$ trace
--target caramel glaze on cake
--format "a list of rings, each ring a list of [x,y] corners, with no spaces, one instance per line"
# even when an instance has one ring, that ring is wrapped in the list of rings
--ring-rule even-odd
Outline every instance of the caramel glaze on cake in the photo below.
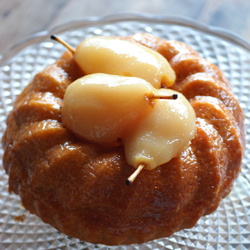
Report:
[[[196,113],[196,135],[190,146],[177,157],[151,171],[143,170],[131,187],[125,186],[126,178],[133,173],[134,168],[126,163],[122,146],[109,148],[81,141],[63,126],[60,119],[62,101],[66,87],[82,75],[70,52],[66,52],[55,63],[36,75],[33,80],[16,100],[14,108],[7,120],[8,126],[3,138],[5,152],[3,160],[6,171],[9,175],[9,190],[20,195],[25,208],[67,235],[91,242],[111,245],[141,243],[157,238],[169,236],[180,229],[193,227],[201,216],[211,213],[217,208],[221,199],[228,195],[239,172],[245,147],[244,115],[232,91],[228,81],[216,66],[202,58],[190,47],[180,42],[163,40],[148,34],[136,34],[122,39],[140,43],[157,51],[167,58],[176,73],[177,79],[172,88],[184,94],[191,103]]]

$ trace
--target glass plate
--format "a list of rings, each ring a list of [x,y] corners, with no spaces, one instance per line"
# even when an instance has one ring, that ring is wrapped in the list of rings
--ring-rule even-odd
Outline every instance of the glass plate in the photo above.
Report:
[[[238,36],[225,30],[207,26],[186,18],[171,16],[154,16],[143,14],[119,14],[99,18],[90,18],[78,20],[32,36],[19,43],[0,57],[0,136],[1,138],[6,127],[5,123],[7,114],[11,111],[15,98],[34,75],[48,65],[54,62],[66,49],[58,43],[50,40],[50,34],[55,33],[59,35],[73,46],[77,46],[80,41],[89,36],[100,35],[108,36],[112,35],[119,36],[126,36],[138,32],[147,32],[162,38],[177,40],[190,45],[209,61],[217,65],[225,74],[232,84],[232,88],[244,111],[246,118],[247,141],[246,156],[243,162],[242,171],[235,183],[231,194],[222,201],[217,211],[208,216],[202,217],[193,229],[181,230],[170,237],[152,241],[141,245],[119,246],[109,247],[102,245],[96,245],[66,236],[49,225],[45,224],[37,217],[28,213],[21,205],[20,198],[16,195],[8,193],[8,177],[0,164],[0,249],[111,249],[115,250],[122,249],[241,249],[250,249],[250,170],[249,166],[250,158],[250,103],[249,99],[250,89],[250,45]],[[16,216],[25,215],[23,222],[15,220]],[[0,148],[0,156],[2,157],[4,149]]]

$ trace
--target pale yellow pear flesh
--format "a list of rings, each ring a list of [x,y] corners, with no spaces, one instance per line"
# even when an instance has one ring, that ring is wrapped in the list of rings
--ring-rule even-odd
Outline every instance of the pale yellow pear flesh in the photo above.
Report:
[[[141,78],[152,84],[157,89],[163,85],[167,87],[171,86],[175,81],[176,78],[175,73],[165,58],[161,54],[142,45],[118,39],[107,37],[100,37],[96,36],[87,38],[81,43],[78,46],[74,55],[74,59],[85,74],[101,73],[124,76],[132,76]]]
[[[156,101],[153,110],[142,118],[135,126],[128,131],[122,139],[125,150],[125,154],[127,162],[136,168],[141,164],[144,164],[146,169],[150,170],[171,160],[172,158],[177,156],[183,149],[189,145],[190,141],[194,138],[195,132],[195,113],[191,105],[183,95],[175,91],[167,89],[158,90],[159,94],[166,95],[178,94],[178,100],[167,100],[161,99]]]
[[[142,163],[144,168],[150,170],[169,161],[189,145],[195,134],[195,112],[190,104],[183,95],[175,91],[161,88],[163,86],[168,87],[174,84],[176,78],[175,73],[165,58],[157,52],[139,44],[108,37],[91,37],[84,40],[76,49],[73,58],[86,75],[72,83],[67,89],[64,97],[62,111],[62,123],[70,130],[81,137],[94,142],[111,145],[121,138],[123,143],[127,162],[136,168]],[[178,100],[155,99],[151,98],[156,95],[161,96],[171,96],[178,93]]]
[[[68,129],[85,139],[100,143],[107,143],[115,141],[119,138],[123,137],[126,131],[136,124],[143,116],[153,110],[153,102],[149,100],[146,96],[147,93],[153,93],[155,90],[152,85],[142,79],[134,77],[126,77],[103,74],[93,74],[82,77],[68,86],[64,97],[62,111],[62,122]]]

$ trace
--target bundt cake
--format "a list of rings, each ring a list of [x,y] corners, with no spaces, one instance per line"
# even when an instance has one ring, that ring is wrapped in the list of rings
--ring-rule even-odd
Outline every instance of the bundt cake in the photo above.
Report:
[[[134,172],[134,168],[126,163],[123,146],[109,147],[81,140],[66,128],[61,121],[61,112],[62,102],[66,88],[74,81],[84,75],[68,50],[53,64],[37,74],[16,100],[13,111],[7,117],[7,129],[2,140],[5,152],[3,159],[4,168],[9,176],[9,190],[19,195],[25,208],[60,231],[72,237],[91,242],[112,245],[138,243],[169,236],[179,230],[193,227],[201,216],[212,213],[218,206],[222,198],[229,194],[234,180],[239,173],[245,148],[245,138],[244,115],[232,91],[228,81],[218,67],[200,57],[198,53],[187,45],[176,41],[166,41],[148,34],[136,34],[122,39],[142,44],[162,54],[169,62],[176,74],[176,81],[171,88],[180,92],[189,100],[196,114],[196,134],[190,145],[172,160],[152,170],[143,170],[130,188],[125,185],[126,179]]]

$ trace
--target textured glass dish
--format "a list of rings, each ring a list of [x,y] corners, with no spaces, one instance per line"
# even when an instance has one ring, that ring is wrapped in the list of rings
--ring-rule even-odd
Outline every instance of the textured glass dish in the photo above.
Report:
[[[246,154],[243,164],[241,173],[235,183],[231,194],[222,201],[217,211],[208,216],[202,217],[193,229],[181,230],[170,237],[152,241],[141,245],[119,246],[109,247],[101,245],[96,245],[66,236],[49,225],[45,224],[37,217],[28,213],[21,205],[18,195],[8,193],[8,178],[2,166],[2,161],[0,167],[0,249],[121,249],[213,249],[250,249],[250,134],[250,45],[238,36],[224,30],[206,26],[189,19],[179,17],[153,16],[142,14],[120,14],[100,18],[93,18],[83,19],[60,26],[50,31],[41,32],[26,39],[8,51],[0,59],[0,136],[1,138],[6,127],[5,123],[7,114],[11,111],[15,98],[23,89],[36,73],[59,58],[65,49],[61,44],[49,40],[50,35],[54,33],[59,35],[73,46],[77,46],[80,41],[89,36],[100,35],[108,36],[112,35],[119,36],[126,36],[138,32],[147,32],[162,38],[176,40],[184,42],[192,47],[208,60],[217,65],[221,69],[232,84],[232,88],[244,111],[246,118],[247,142]],[[16,216],[25,215],[23,222],[15,220]],[[1,159],[4,152],[1,147],[0,152]]]

